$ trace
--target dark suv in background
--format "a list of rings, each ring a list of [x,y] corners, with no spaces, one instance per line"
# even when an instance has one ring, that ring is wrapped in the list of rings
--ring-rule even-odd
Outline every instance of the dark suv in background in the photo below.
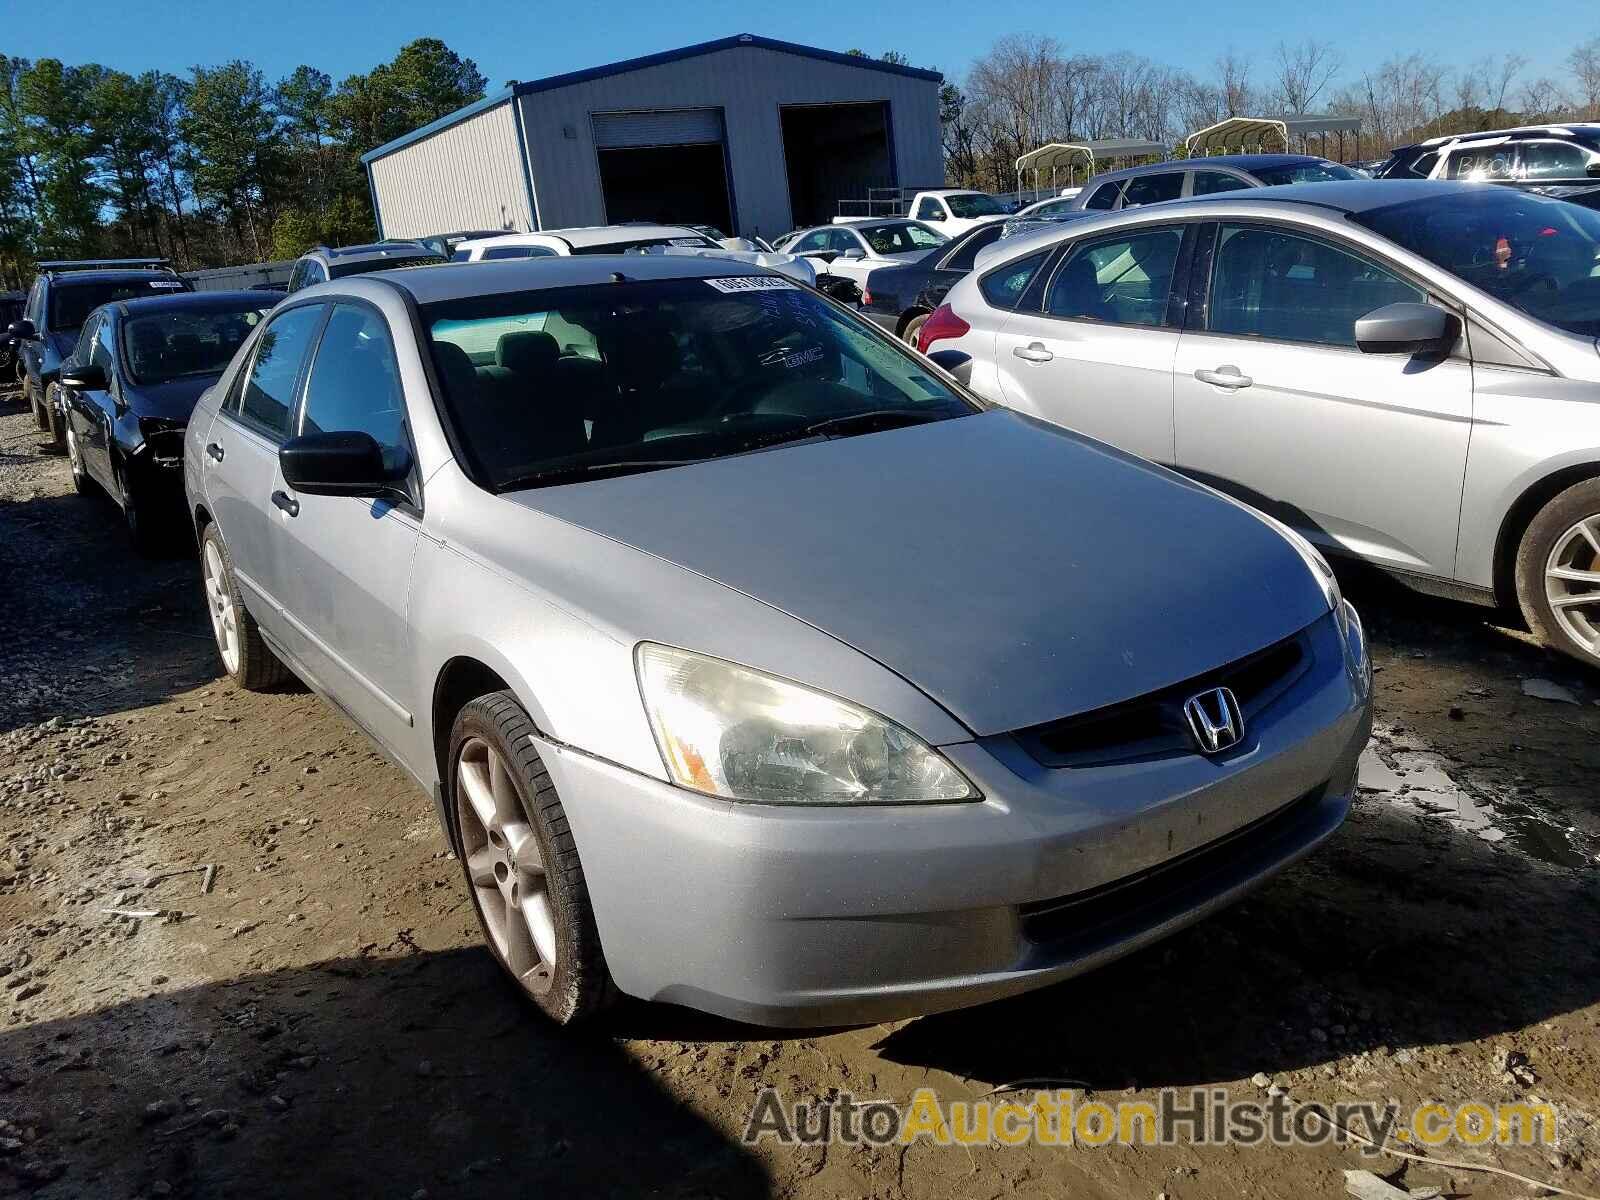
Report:
[[[73,354],[85,319],[100,306],[117,301],[193,290],[192,285],[159,259],[91,260],[41,262],[21,315],[7,330],[16,339],[23,389],[40,429],[50,431],[54,443],[63,445],[64,421],[54,389],[62,361]]]
[[[1562,188],[1591,189],[1600,186],[1600,122],[1520,127],[1438,137],[1392,150],[1389,159],[1376,171],[1379,179],[1401,179],[1425,178],[1504,183],[1542,191]]]

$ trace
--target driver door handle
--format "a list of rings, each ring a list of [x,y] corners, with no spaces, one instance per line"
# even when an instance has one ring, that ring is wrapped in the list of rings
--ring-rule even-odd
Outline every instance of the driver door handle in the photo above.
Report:
[[[1254,383],[1252,378],[1241,373],[1237,368],[1230,365],[1225,365],[1215,370],[1198,369],[1194,371],[1194,377],[1199,381],[1230,390],[1239,390],[1250,386]]]
[[[206,452],[214,461],[219,462],[223,461],[224,457],[224,450],[220,444],[214,442],[206,445]]]
[[[1014,356],[1025,361],[1037,363],[1045,363],[1053,360],[1054,354],[1040,342],[1036,341],[1023,346],[1016,346],[1013,350]]]
[[[291,517],[297,517],[300,510],[300,505],[298,501],[292,498],[283,491],[273,491],[271,498],[274,505]]]

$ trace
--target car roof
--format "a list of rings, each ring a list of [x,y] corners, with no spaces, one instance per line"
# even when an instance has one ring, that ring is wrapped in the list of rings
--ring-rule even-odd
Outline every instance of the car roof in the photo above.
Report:
[[[125,318],[171,311],[201,311],[259,309],[272,306],[278,300],[269,298],[269,293],[245,290],[179,292],[119,301],[109,306],[117,310]]]
[[[96,283],[153,280],[165,280],[182,282],[186,287],[190,285],[174,272],[169,270],[133,269],[107,269],[64,272],[47,276],[49,286],[54,288],[83,283]]]
[[[1247,171],[1272,167],[1332,161],[1319,156],[1288,154],[1236,154],[1208,156],[1185,159],[1173,159],[1158,163],[1149,163],[1098,174],[1084,184],[1085,191],[1091,186],[1107,180],[1120,179],[1155,173],[1162,173],[1204,168],[1211,166],[1224,166]]]
[[[1347,213],[1362,213],[1404,202],[1434,196],[1460,195],[1464,187],[1477,186],[1456,181],[1430,180],[1376,180],[1356,179],[1294,184],[1193,197],[1177,203],[1205,204],[1232,196],[1236,200],[1267,204],[1304,204],[1333,209]]]
[[[409,294],[419,304],[514,292],[603,285],[614,282],[614,275],[621,274],[626,281],[715,278],[758,275],[784,279],[775,272],[733,260],[685,255],[589,255],[489,260],[476,263],[461,262],[413,267],[400,271],[352,276],[307,288],[295,294],[294,300],[326,294],[365,293],[367,289],[391,286]]]
[[[433,254],[437,252],[418,241],[404,240],[396,240],[377,243],[352,245],[341,247],[318,247],[301,257],[314,258],[325,256],[331,260],[343,261],[397,257],[403,253],[409,255],[418,253]]]
[[[1453,142],[1467,142],[1504,137],[1522,138],[1529,137],[1600,137],[1600,122],[1561,122],[1555,123],[1529,125],[1442,135],[1426,140],[1419,144],[1432,149]]]

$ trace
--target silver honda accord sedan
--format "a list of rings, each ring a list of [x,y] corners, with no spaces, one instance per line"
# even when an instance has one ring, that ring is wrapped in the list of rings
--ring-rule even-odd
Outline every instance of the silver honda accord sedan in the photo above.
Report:
[[[184,470],[221,664],[243,688],[270,688],[291,672],[329,699],[433,795],[493,954],[540,1009],[562,1024],[591,1014],[618,992],[777,1026],[872,1021],[970,1004],[1058,981],[1161,937],[1235,899],[1331,835],[1346,814],[1370,720],[1371,671],[1360,621],[1311,545],[1248,507],[1106,446],[977,401],[951,376],[809,288],[738,264],[687,259],[585,257],[412,268],[334,281],[296,293],[258,329],[190,420]]]

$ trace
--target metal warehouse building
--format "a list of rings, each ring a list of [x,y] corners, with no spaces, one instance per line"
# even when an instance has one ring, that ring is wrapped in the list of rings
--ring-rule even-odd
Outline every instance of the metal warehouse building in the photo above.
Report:
[[[840,199],[862,197],[873,187],[937,186],[943,178],[939,107],[940,74],[746,34],[592,69],[514,85],[364,155],[381,236],[401,239],[461,230],[535,230],[642,220],[710,224],[730,232],[771,237],[799,225],[831,220]]]

